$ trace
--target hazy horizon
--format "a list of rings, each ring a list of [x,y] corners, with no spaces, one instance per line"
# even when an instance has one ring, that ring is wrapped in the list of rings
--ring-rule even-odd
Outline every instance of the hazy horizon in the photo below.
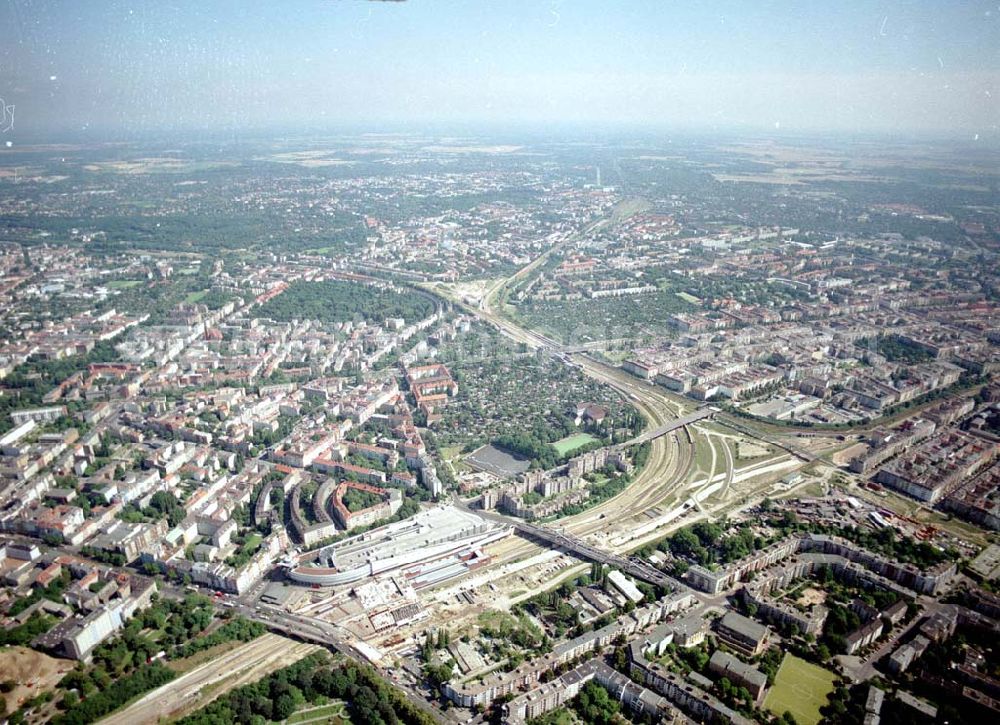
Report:
[[[50,1],[7,0],[0,11],[0,98],[15,110],[3,141],[67,137],[133,137],[156,133],[238,133],[349,128],[395,130],[559,127],[806,135],[821,132],[863,136],[937,137],[993,143],[1000,137],[1000,8],[994,3],[854,2],[804,7],[783,1],[746,5],[726,2],[689,7],[660,2],[519,2],[308,2],[287,6],[228,0],[203,6],[192,2],[145,4],[106,0],[73,7]]]

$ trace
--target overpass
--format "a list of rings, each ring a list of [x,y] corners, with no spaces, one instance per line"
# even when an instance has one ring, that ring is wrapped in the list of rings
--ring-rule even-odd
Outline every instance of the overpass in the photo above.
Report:
[[[678,418],[654,429],[647,431],[628,441],[618,444],[618,447],[629,447],[644,444],[678,429],[715,415],[717,411],[710,406],[704,406],[680,418]]]
[[[436,721],[441,721],[442,714],[430,705],[420,693],[394,676],[393,670],[385,668],[379,663],[372,660],[370,656],[348,642],[338,632],[336,626],[324,621],[290,613],[276,608],[267,607],[265,613],[246,605],[236,606],[235,611],[246,618],[259,622],[272,631],[301,641],[310,642],[335,651],[356,661],[370,663],[381,676],[391,681],[396,688],[403,693],[409,702]]]
[[[332,624],[320,620],[293,614],[275,607],[241,605],[234,607],[236,613],[248,619],[259,622],[270,630],[294,638],[310,642],[332,649],[361,661],[367,661],[368,658],[346,641],[336,630]]]
[[[535,525],[523,520],[504,516],[492,512],[476,509],[475,514],[513,527],[522,536],[571,553],[585,560],[595,562],[617,568],[635,578],[671,591],[677,591],[687,588],[682,583],[636,557],[626,557],[596,548],[562,531]]]

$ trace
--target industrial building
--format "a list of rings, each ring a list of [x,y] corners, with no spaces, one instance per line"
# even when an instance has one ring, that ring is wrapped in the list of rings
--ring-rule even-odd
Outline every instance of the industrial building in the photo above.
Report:
[[[416,590],[460,575],[486,561],[482,548],[511,534],[512,530],[450,505],[443,505],[420,512],[410,519],[390,524],[338,542],[309,555],[310,562],[291,560],[285,562],[286,572],[293,581],[309,585],[332,586],[351,584],[366,577],[392,573],[396,576],[403,575]]]

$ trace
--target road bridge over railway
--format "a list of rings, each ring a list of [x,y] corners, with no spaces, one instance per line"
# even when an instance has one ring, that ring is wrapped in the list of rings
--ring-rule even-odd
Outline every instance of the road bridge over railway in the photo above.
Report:
[[[535,525],[520,519],[503,516],[489,511],[475,510],[475,514],[513,527],[518,534],[550,546],[567,551],[585,560],[596,562],[616,568],[642,581],[674,591],[686,588],[682,583],[636,557],[625,557],[596,548],[564,532],[552,528]]]
[[[239,604],[234,611],[249,619],[259,622],[272,631],[301,641],[313,643],[338,652],[359,662],[372,664],[381,675],[390,679],[412,704],[436,721],[442,721],[442,713],[430,706],[417,688],[401,681],[392,670],[384,668],[367,653],[347,641],[337,626],[318,619],[298,615],[273,607],[253,607]],[[458,722],[457,719],[448,718],[445,722]]]
[[[525,522],[518,522],[513,525],[516,531],[524,536],[542,541],[568,551],[584,559],[617,568],[629,575],[646,582],[674,592],[684,587],[679,581],[665,574],[637,557],[625,557],[601,550],[564,533],[545,527],[536,526]]]
[[[362,653],[344,639],[335,626],[327,622],[290,613],[276,607],[259,605],[255,607],[240,604],[233,609],[243,617],[259,622],[274,632],[330,648],[361,661],[368,660]]]
[[[653,440],[681,428],[699,421],[713,416],[717,411],[713,408],[709,406],[704,406],[682,417],[672,420],[665,424],[651,430],[647,431],[628,441],[618,444],[618,447],[629,447],[639,445]]]

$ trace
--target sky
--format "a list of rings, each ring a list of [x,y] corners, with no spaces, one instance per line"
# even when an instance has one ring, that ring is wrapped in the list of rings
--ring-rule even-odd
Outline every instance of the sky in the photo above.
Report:
[[[401,3],[360,0],[201,0],[197,2],[162,0],[0,0],[0,140],[74,132],[124,136],[154,132],[247,131],[252,129],[349,127],[385,129],[457,124],[467,127],[584,125],[703,130],[737,129],[938,135],[996,140],[1000,133],[1000,0],[877,1],[837,0],[702,2],[695,0],[407,0]]]

